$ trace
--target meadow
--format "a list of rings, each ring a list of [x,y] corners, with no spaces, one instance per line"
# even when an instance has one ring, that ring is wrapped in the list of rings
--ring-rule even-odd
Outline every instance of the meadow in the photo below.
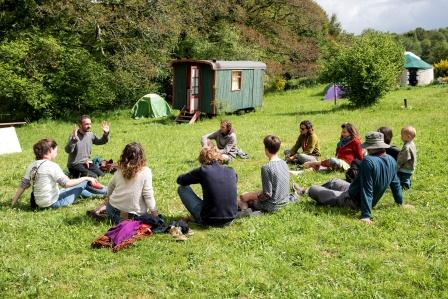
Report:
[[[337,103],[321,101],[323,86],[301,90],[266,95],[263,107],[254,112],[241,115],[221,115],[212,119],[205,119],[193,125],[177,125],[171,120],[132,120],[127,110],[92,116],[94,133],[101,134],[100,121],[105,118],[110,122],[111,138],[109,144],[93,147],[93,156],[117,160],[125,144],[134,141],[141,142],[146,150],[149,165],[153,172],[153,181],[158,209],[168,221],[188,215],[177,195],[176,176],[198,166],[197,158],[201,136],[218,128],[220,119],[225,118],[232,122],[238,137],[238,145],[251,156],[249,160],[237,160],[231,164],[238,174],[238,193],[261,188],[260,167],[266,162],[262,140],[268,134],[278,135],[282,141],[282,150],[293,145],[298,135],[298,122],[307,119],[311,120],[320,139],[323,157],[333,156],[342,123],[353,122],[362,135],[381,126],[390,126],[394,132],[393,143],[401,147],[399,130],[409,123],[417,128],[418,164],[411,189],[404,194],[405,202],[414,206],[408,210],[395,205],[388,191],[373,211],[374,225],[360,224],[358,212],[336,208],[318,206],[307,196],[275,213],[259,217],[243,218],[224,228],[203,228],[192,225],[195,234],[183,243],[176,242],[168,234],[157,234],[138,242],[129,249],[114,254],[110,249],[92,250],[89,244],[110,227],[110,223],[94,221],[86,216],[86,211],[100,205],[102,199],[82,200],[70,207],[57,210],[31,211],[28,207],[29,190],[23,195],[19,206],[11,208],[11,199],[29,162],[33,160],[32,146],[37,140],[49,136],[60,144],[57,162],[65,169],[67,156],[63,149],[74,122],[40,121],[16,129],[23,149],[22,153],[0,156],[0,298],[22,297],[137,298],[343,298],[357,297],[384,298],[448,298],[448,200],[447,196],[448,100],[448,86],[403,88],[390,93],[372,108],[352,109],[344,99]],[[305,173],[290,180],[304,186],[322,183],[334,176],[343,177],[337,173]],[[100,180],[106,183],[112,176],[108,175]],[[410,107],[402,107],[405,97]]]

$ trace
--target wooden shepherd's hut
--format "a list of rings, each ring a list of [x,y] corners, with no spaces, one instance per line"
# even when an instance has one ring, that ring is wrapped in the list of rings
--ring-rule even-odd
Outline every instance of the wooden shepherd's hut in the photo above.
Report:
[[[176,109],[182,110],[177,119],[180,122],[194,122],[201,113],[205,113],[211,115],[215,115],[221,112],[234,112],[240,110],[246,110],[253,109],[262,105],[263,93],[263,78],[266,67],[265,63],[253,61],[227,61],[205,60],[176,60],[171,63],[173,70],[173,93],[172,106]]]

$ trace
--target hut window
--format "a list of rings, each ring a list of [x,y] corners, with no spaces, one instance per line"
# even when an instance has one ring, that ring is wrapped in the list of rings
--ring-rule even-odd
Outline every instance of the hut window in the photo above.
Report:
[[[241,90],[242,80],[242,71],[232,71],[232,78],[231,91],[236,91]]]

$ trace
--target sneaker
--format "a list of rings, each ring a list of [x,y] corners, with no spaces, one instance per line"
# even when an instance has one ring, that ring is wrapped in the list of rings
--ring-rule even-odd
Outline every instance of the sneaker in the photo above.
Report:
[[[95,189],[98,189],[99,190],[104,188],[104,186],[100,183],[97,181],[93,182],[89,182],[88,184],[90,184],[88,185]]]
[[[186,241],[187,239],[187,238],[182,232],[180,227],[172,226],[169,231],[170,235],[177,241]]]

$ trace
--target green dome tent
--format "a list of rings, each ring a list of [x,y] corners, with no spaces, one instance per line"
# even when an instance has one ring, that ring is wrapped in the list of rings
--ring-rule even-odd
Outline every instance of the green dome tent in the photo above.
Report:
[[[147,94],[140,98],[135,104],[132,109],[132,118],[136,119],[145,117],[156,118],[163,117],[171,115],[171,109],[169,105],[163,98],[156,94]]]

